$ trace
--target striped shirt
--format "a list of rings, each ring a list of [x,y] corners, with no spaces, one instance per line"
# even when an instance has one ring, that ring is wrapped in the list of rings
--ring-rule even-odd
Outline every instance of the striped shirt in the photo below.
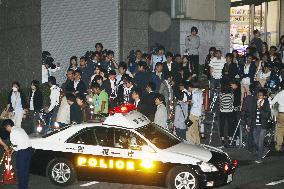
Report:
[[[222,93],[220,96],[220,112],[233,112],[234,108],[233,104],[234,100],[233,95],[232,93]]]

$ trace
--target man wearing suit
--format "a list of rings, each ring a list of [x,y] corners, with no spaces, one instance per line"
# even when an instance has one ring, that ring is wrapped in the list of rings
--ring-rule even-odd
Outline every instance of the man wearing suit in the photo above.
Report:
[[[138,112],[139,112],[145,115],[145,105],[141,100],[142,92],[140,88],[136,87],[133,90],[133,91],[131,95],[131,96],[134,101],[134,105],[136,106]]]
[[[110,70],[109,74],[109,78],[107,80],[103,81],[102,86],[102,87],[107,93],[109,97],[109,104],[110,108],[115,107],[116,105],[117,89],[117,85],[116,72],[114,70]]]
[[[81,72],[80,70],[76,70],[74,73],[74,78],[75,78],[73,82],[73,84],[75,91],[76,94],[80,94],[85,96],[87,93],[87,89],[86,85],[81,79]]]
[[[173,76],[171,72],[167,72],[164,77],[165,78],[163,82],[162,81],[159,91],[160,95],[161,94],[165,97],[165,101],[168,112],[169,115],[170,111],[170,103],[172,102],[173,98],[173,87],[172,89]]]
[[[120,105],[126,103],[133,103],[133,101],[131,97],[132,91],[133,93],[134,85],[133,80],[129,75],[125,75],[122,79],[123,79],[123,84],[122,84],[118,87],[117,98],[118,105]]]
[[[152,72],[152,81],[155,85],[156,89],[154,90],[157,92],[159,92],[160,86],[163,80],[164,80],[164,76],[162,70],[163,72],[163,63],[159,62],[156,65],[155,70],[156,71]]]
[[[172,76],[177,76],[179,69],[179,65],[177,63],[173,61],[173,54],[171,52],[167,52],[166,55],[166,62],[163,63],[163,74],[165,74],[170,72],[174,75]]]
[[[157,107],[155,104],[155,99],[158,93],[155,92],[155,84],[153,82],[149,82],[146,87],[146,94],[143,98],[142,101],[144,106],[147,107],[144,112],[145,115],[152,121],[154,121],[154,118]]]

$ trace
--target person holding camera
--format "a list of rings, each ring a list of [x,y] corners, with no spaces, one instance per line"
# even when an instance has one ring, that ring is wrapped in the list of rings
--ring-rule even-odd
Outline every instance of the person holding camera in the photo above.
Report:
[[[19,83],[17,82],[13,82],[12,85],[12,89],[9,94],[8,97],[8,102],[7,109],[11,115],[10,114],[10,118],[14,121],[16,127],[21,127],[22,120],[25,116],[27,111],[27,106],[26,97],[24,93],[22,91]]]

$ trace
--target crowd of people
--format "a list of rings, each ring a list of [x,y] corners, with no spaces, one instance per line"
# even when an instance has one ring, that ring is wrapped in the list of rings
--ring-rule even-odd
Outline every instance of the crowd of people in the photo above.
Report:
[[[57,83],[56,78],[51,74],[59,69],[50,60],[43,63],[43,82],[50,87],[50,102],[48,107],[44,106],[42,93],[40,89],[40,82],[35,80],[31,82],[31,89],[27,99],[18,82],[14,82],[9,97],[7,109],[14,114],[13,119],[16,126],[21,127],[22,120],[29,111],[33,115],[34,133],[38,122],[38,115],[42,108],[47,115],[50,125],[58,124],[62,126],[74,123],[81,123],[98,115],[107,115],[110,109],[122,104],[131,103],[135,105],[138,111],[142,113],[159,126],[174,132],[181,138],[200,144],[199,124],[203,111],[203,93],[200,85],[201,73],[205,74],[209,82],[211,101],[217,93],[220,98],[220,137],[223,145],[227,146],[229,142],[233,140],[233,134],[240,117],[246,122],[248,134],[250,132],[249,150],[258,152],[258,163],[266,152],[263,143],[266,130],[271,116],[270,105],[279,104],[276,150],[281,150],[284,131],[283,118],[284,114],[282,97],[284,86],[284,35],[280,39],[280,45],[268,47],[267,43],[261,41],[259,31],[254,31],[254,37],[246,51],[244,56],[239,56],[239,52],[235,50],[223,56],[221,50],[211,47],[205,61],[204,70],[200,71],[199,56],[200,37],[199,39],[197,27],[192,27],[190,35],[186,37],[186,52],[182,55],[165,52],[165,48],[161,46],[157,47],[156,52],[151,54],[144,53],[140,50],[136,50],[133,56],[129,56],[128,61],[116,61],[113,50],[104,50],[102,43],[96,43],[94,52],[88,52],[78,59],[75,55],[70,58],[69,67],[66,73],[66,80],[60,87]],[[275,98],[269,102],[270,94],[276,94]]]

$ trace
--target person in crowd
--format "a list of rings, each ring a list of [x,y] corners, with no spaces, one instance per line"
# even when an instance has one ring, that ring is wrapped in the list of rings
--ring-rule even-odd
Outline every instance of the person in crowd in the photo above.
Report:
[[[168,115],[170,111],[170,105],[172,102],[174,98],[173,90],[172,85],[173,80],[173,76],[171,72],[166,72],[164,77],[164,81],[162,82],[160,86],[159,93],[163,95],[165,99],[164,101],[166,105],[168,111]]]
[[[254,38],[253,36],[253,38],[250,42],[249,46],[254,49],[255,49],[254,52],[250,52],[253,54],[256,56],[257,56],[257,55],[262,53],[262,46],[263,42],[260,37],[261,37],[261,35],[260,31],[256,29],[256,30],[253,31]]]
[[[116,75],[117,85],[118,86],[119,86],[123,84],[123,79],[122,79],[125,75],[127,71],[127,64],[124,62],[120,62],[119,66],[118,67],[118,74]]]
[[[183,103],[184,102],[190,103],[188,102],[191,101],[191,93],[186,89],[188,89],[188,85],[189,83],[187,84],[183,82],[180,82],[179,85],[179,91],[176,96],[176,97],[180,95],[181,93],[183,97],[182,101],[183,99]]]
[[[92,84],[93,83],[97,83],[101,86],[102,86],[104,81],[103,82],[103,77],[100,75],[96,75],[98,76],[95,76],[91,83]]]
[[[28,107],[25,94],[23,92],[21,89],[19,82],[13,82],[12,84],[12,88],[8,95],[8,99],[7,110],[14,116],[12,116],[13,118],[12,119],[15,124],[16,127],[21,127],[22,119],[25,118],[25,117],[27,110]]]
[[[4,127],[6,131],[10,133],[10,140],[13,146],[13,150],[17,152],[16,155],[16,168],[17,172],[18,188],[21,189],[28,189],[29,181],[29,173],[30,165],[32,154],[33,151],[31,147],[31,143],[29,137],[25,131],[21,128],[14,125],[14,123],[11,119],[7,119],[3,121],[2,126],[3,127]]]
[[[216,50],[216,54],[215,52],[216,57],[212,58],[209,65],[210,67],[210,72],[211,78],[210,83],[211,93],[212,95],[210,96],[213,96],[213,90],[220,87],[220,81],[222,77],[222,71],[224,66],[226,62],[226,60],[222,55],[222,54],[221,50]]]
[[[76,56],[72,56],[70,59],[69,64],[69,68],[67,69],[73,69],[71,70],[76,71],[78,68],[78,61]]]
[[[243,63],[243,59],[242,56],[240,56],[237,50],[233,50],[232,52],[233,56],[233,62],[238,65],[239,68],[241,65],[243,65],[244,61]]]
[[[128,75],[124,75],[122,79],[123,80],[123,84],[119,85],[118,88],[118,92],[117,99],[118,105],[126,103],[133,103],[133,100],[131,98],[131,93],[132,93],[135,86],[134,85],[133,79]]]
[[[158,94],[155,89],[156,89],[155,83],[151,82],[149,82],[146,87],[146,95],[143,97],[142,102],[144,104],[145,110],[143,113],[153,122],[154,120],[154,116],[157,108],[155,103],[155,99]]]
[[[207,80],[210,80],[211,78],[210,66],[209,66],[211,61],[215,56],[216,48],[214,47],[210,47],[209,50],[209,52],[205,59],[203,74],[205,74],[207,76]]]
[[[42,93],[40,89],[40,82],[36,80],[33,80],[31,83],[31,88],[29,98],[29,110],[31,115],[33,115],[33,132],[36,133],[37,131],[37,126],[39,118],[39,113],[40,111],[43,107],[43,97]]]
[[[75,72],[74,70],[74,78],[73,85],[75,90],[75,94],[79,94],[86,95],[87,93],[87,89],[86,85],[81,78],[82,78],[82,72],[80,70],[76,70]]]
[[[134,76],[138,71],[138,63],[141,61],[143,61],[143,57],[142,56],[143,54],[141,50],[136,50],[135,53],[135,60],[133,62],[129,62],[129,70]],[[146,64],[147,66],[147,63]]]
[[[76,97],[76,103],[78,104],[82,111],[82,119],[83,123],[85,121],[87,121],[87,113],[89,113],[87,109],[88,107],[86,101],[86,97],[83,95],[77,94]]]
[[[102,70],[101,66],[96,66],[94,70],[94,74],[92,75],[90,80],[89,83],[90,85],[96,76],[100,76],[102,74],[99,74],[103,71]]]
[[[116,106],[117,90],[117,85],[116,72],[113,70],[112,69],[109,73],[109,76],[107,80],[103,81],[102,86],[103,90],[104,88],[107,93],[109,98],[109,107],[112,108]]]
[[[56,121],[59,125],[60,127],[64,127],[65,125],[69,125],[70,123],[70,106],[67,101],[67,96],[72,94],[73,96],[75,93],[74,87],[70,88],[67,87],[63,92],[59,107],[57,115]]]
[[[276,134],[276,139],[275,150],[278,151],[282,151],[282,147],[284,134],[284,82],[282,81],[280,85],[281,89],[281,91],[277,94],[276,95],[271,102],[272,107],[273,106],[276,104],[278,104],[278,111],[277,122],[276,131],[275,136]]]
[[[257,100],[256,104],[257,104],[254,117],[254,128],[253,132],[254,142],[257,148],[257,158],[255,162],[257,163],[261,163],[263,158],[266,156],[269,151],[265,146],[264,148],[264,139],[266,134],[266,130],[268,126],[268,122],[271,116],[270,104],[267,98],[267,93],[266,89],[261,88],[257,93]]]
[[[164,63],[166,60],[165,52],[165,48],[161,46],[160,45],[157,49],[157,54],[153,54],[151,58],[151,63],[152,71],[155,71],[156,63],[160,62]]]
[[[154,72],[152,72],[152,81],[155,85],[156,86],[156,90],[154,91],[158,92],[160,88],[160,86],[164,79],[164,75],[162,71],[163,69],[163,63],[159,62],[157,64],[156,62],[156,67]]]
[[[66,73],[66,77],[67,77],[66,81],[61,85],[61,89],[64,91],[67,89],[65,88],[71,89],[69,88],[74,88],[74,71],[72,69],[68,69]]]
[[[280,58],[280,56],[277,52],[277,47],[275,46],[271,46],[270,49],[269,54],[270,52],[270,60],[272,64],[271,66],[273,66],[271,67],[275,66],[279,69],[281,69],[281,62],[282,62]]]
[[[82,111],[80,107],[77,103],[76,100],[76,96],[73,94],[69,94],[66,96],[67,100],[67,101],[70,106],[70,123],[73,124],[78,124],[82,123],[83,119],[83,116]]]
[[[177,78],[179,74],[178,71],[179,73],[179,65],[175,62],[173,60],[173,54],[171,52],[167,52],[166,55],[166,62],[163,63],[163,74],[167,74],[167,73],[171,72],[173,76],[173,80],[176,82],[177,82]]]
[[[112,50],[108,50],[107,52],[105,61],[102,61],[101,63],[101,67],[109,72],[111,70],[119,69],[118,68],[118,64],[114,58],[114,52]]]
[[[93,70],[94,69],[101,64],[101,53],[97,51],[93,52],[93,53],[91,57],[91,62],[93,66]]]
[[[223,68],[222,71],[222,79],[224,82],[228,82],[234,80],[237,76],[239,71],[238,66],[237,64],[233,62],[233,54],[231,53],[227,53],[226,56],[226,63],[225,63]]]
[[[42,83],[48,83],[48,77],[53,75],[53,74],[59,70],[60,70],[60,64],[58,63],[57,65],[53,63],[54,59],[50,57],[48,57],[46,62],[42,66]]]
[[[242,95],[241,97],[242,101],[246,93],[248,95],[250,94],[249,87],[250,83],[252,83],[254,81],[256,69],[255,67],[255,63],[253,61],[253,56],[249,54],[248,54],[246,58],[246,61],[244,65],[240,67],[240,73],[239,73],[241,81],[241,87]]]
[[[184,102],[184,96],[182,93],[178,93],[177,98],[177,104],[175,107],[174,128],[175,127],[176,134],[178,137],[183,139],[186,140],[186,134],[187,126],[185,122],[188,116],[188,102]]]
[[[165,105],[165,97],[163,95],[159,94],[155,97],[155,103],[157,107],[155,114],[154,121],[154,123],[160,126],[165,129],[168,129],[167,123],[168,117],[167,109]]]
[[[279,69],[284,69],[284,36],[283,34],[280,38],[279,42],[280,42],[279,46],[278,47],[278,51],[281,62],[281,68]]]
[[[174,61],[180,66],[178,67],[182,67],[183,59],[182,61],[182,56],[179,54],[175,54],[174,59]]]
[[[262,58],[263,55],[269,53],[268,44],[265,42],[263,42],[262,45],[262,52],[260,54],[259,58]]]
[[[101,53],[103,49],[103,47],[102,43],[97,43],[96,42],[95,47],[96,52]]]
[[[91,86],[92,91],[93,95],[94,113],[95,114],[99,114],[104,113],[102,114],[107,114],[108,112],[109,107],[108,106],[108,95],[106,91],[102,89],[101,85],[100,85],[97,83],[93,83]]]
[[[255,147],[253,139],[254,120],[256,112],[256,108],[255,107],[257,106],[256,101],[257,86],[256,82],[252,82],[249,87],[250,93],[249,95],[245,97],[243,101],[243,105],[241,111],[241,117],[245,124],[246,124],[247,136],[248,134],[247,143],[247,148],[250,153],[254,153],[256,147]]]
[[[193,73],[193,69],[194,69],[193,65],[189,60],[189,56],[187,55],[183,55],[182,59],[182,63],[180,67],[183,68],[185,69],[183,70],[187,70],[192,73]]]
[[[134,102],[133,103],[137,109],[137,111],[145,115],[144,111],[145,113],[144,105],[141,99],[142,95],[142,90],[140,88],[136,87],[133,90],[132,95],[131,93],[131,98],[132,98]]]
[[[186,37],[185,46],[186,44],[186,54],[190,55],[189,56],[189,59],[191,63],[192,63],[194,68],[193,73],[196,74],[198,80],[199,74],[199,53],[200,41],[200,37],[196,34],[198,34],[198,30],[197,27],[192,27],[191,29],[191,33],[190,35]]]
[[[240,118],[241,104],[241,89],[239,81],[235,80],[232,80],[230,83],[231,88],[233,95],[233,110],[234,108],[233,113],[232,123],[234,128],[236,127]]]
[[[94,71],[94,66],[89,64],[88,62],[87,64],[87,58],[83,56],[80,59],[80,68],[82,80],[86,85],[88,85],[92,75]]]
[[[150,82],[152,81],[152,77],[151,72],[148,72],[146,71],[147,67],[147,63],[143,61],[139,61],[141,62],[138,62],[138,71],[135,75],[134,78],[134,82],[138,88],[139,87],[142,91],[142,95],[144,95],[146,91],[146,85]]]
[[[220,122],[219,120],[220,133],[221,141],[223,146],[227,146],[232,140],[232,139],[234,132],[234,128],[232,122],[233,118],[233,114],[234,106],[233,107],[234,97],[232,91],[228,82],[224,82],[221,86],[220,103]],[[229,133],[225,133],[225,130],[229,131],[227,132]]]
[[[192,141],[196,144],[200,144],[199,126],[198,126],[202,113],[202,107],[203,99],[202,92],[199,88],[198,83],[194,82],[193,82],[189,84],[188,91],[192,93],[192,100],[190,104],[191,106],[189,119],[191,120],[193,124],[190,127],[187,132],[187,140],[191,140]]]
[[[48,83],[50,90],[50,104],[45,110],[46,113],[48,113],[47,120],[47,125],[48,127],[54,125],[54,124],[56,120],[59,107],[60,101],[60,95],[61,89],[57,86],[56,82],[56,78],[52,76],[51,75],[48,79]],[[47,132],[48,128],[45,128],[45,132]]]
[[[256,81],[259,81],[262,87],[265,87],[268,80],[269,80],[271,73],[271,68],[269,64],[267,63],[265,63],[262,68],[258,73],[256,79]]]
[[[270,91],[277,92],[279,90],[280,80],[278,68],[276,66],[272,66],[270,75],[268,79],[266,85],[266,89],[267,87]]]

